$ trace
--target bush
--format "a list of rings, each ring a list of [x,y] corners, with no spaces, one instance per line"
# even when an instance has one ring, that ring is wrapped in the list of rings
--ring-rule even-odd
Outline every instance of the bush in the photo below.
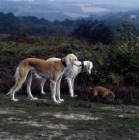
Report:
[[[100,43],[107,44],[111,44],[113,40],[114,34],[113,35],[113,30],[111,28],[106,25],[105,25],[104,21],[100,21],[94,20],[91,18],[83,19],[78,21],[77,24],[77,25],[73,31],[72,32],[72,36],[76,37],[74,38],[82,39],[82,38],[87,40],[87,41],[92,43],[93,44]]]

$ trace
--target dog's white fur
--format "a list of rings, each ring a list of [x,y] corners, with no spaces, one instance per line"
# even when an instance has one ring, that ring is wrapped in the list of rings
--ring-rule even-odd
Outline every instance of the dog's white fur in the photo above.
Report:
[[[64,100],[60,98],[60,82],[66,65],[68,67],[75,64],[76,66],[77,64],[79,65],[77,57],[73,54],[68,54],[67,56],[59,60],[47,61],[41,59],[33,58],[27,58],[20,62],[16,70],[15,74],[15,78],[16,82],[15,84],[6,95],[12,95],[12,99],[11,100],[15,101],[19,101],[19,100],[15,98],[15,92],[17,92],[22,86],[22,85],[26,79],[27,83],[27,91],[28,95],[32,100],[36,100],[38,98],[33,97],[31,91],[32,74],[32,72],[35,73],[44,79],[49,79],[51,88],[52,98],[55,103],[61,103],[61,101],[65,101]],[[57,95],[57,100],[56,98]]]
[[[68,83],[70,96],[72,97],[76,97],[78,95],[74,95],[74,81],[77,75],[83,70],[87,71],[90,75],[91,73],[91,71],[93,67],[93,63],[90,61],[82,61],[84,62],[79,61],[81,65],[79,66],[74,65],[70,65],[66,67],[63,75],[65,76]],[[45,94],[44,89],[44,85],[46,81],[47,80],[43,78],[41,79],[40,77],[41,85],[41,93],[44,94]],[[45,60],[47,61],[62,60],[59,58],[51,58],[49,59]]]

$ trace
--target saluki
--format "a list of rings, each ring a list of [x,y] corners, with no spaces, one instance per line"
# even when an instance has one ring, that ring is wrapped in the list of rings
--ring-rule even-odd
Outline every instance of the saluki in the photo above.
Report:
[[[16,69],[15,76],[16,83],[15,84],[6,95],[12,95],[12,99],[11,100],[15,101],[19,101],[19,100],[15,98],[15,92],[17,92],[22,86],[26,79],[27,83],[27,91],[28,95],[31,100],[37,100],[37,98],[32,96],[31,90],[32,74],[32,72],[35,73],[44,79],[48,79],[50,81],[50,85],[52,96],[53,101],[56,103],[61,103],[61,101],[65,101],[64,100],[60,98],[60,84],[62,76],[64,72],[65,68],[71,65],[78,65],[80,64],[78,61],[77,57],[73,54],[69,54],[66,56],[59,60],[47,61],[41,59],[33,58],[28,58],[21,61]],[[57,96],[57,100],[56,98]]]
[[[67,78],[64,78],[67,80],[69,88],[69,92],[71,97],[75,97],[78,95],[74,95],[74,81],[77,75],[84,70],[88,72],[90,75],[91,73],[91,71],[93,67],[93,63],[90,61],[79,61],[81,65],[80,66],[74,65],[70,65],[66,67],[63,75]],[[41,85],[41,93],[44,94],[45,94],[44,89],[44,85],[46,81],[46,79],[40,77]],[[59,60],[59,61],[62,59],[58,58],[50,58],[46,60],[46,62],[50,61]],[[38,75],[37,77],[39,78]]]

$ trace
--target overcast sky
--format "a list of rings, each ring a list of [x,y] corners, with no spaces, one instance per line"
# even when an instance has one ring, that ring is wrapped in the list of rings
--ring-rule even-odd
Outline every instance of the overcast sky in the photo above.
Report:
[[[138,2],[138,0],[74,0],[77,1],[97,1],[106,2],[104,1],[108,2],[112,2],[110,1],[116,2],[114,1],[123,2],[123,1],[126,2],[126,1],[129,2],[129,1],[132,2],[133,1]],[[73,0],[61,0],[63,1],[75,1]],[[59,0],[59,1],[60,1],[60,0]]]
[[[123,3],[128,3],[135,4],[139,4],[139,0],[74,0],[76,1],[80,1],[78,2],[82,1],[86,2],[90,2],[94,3],[92,2],[99,3],[108,3],[106,4],[111,3],[120,3],[118,4]],[[67,0],[70,1],[75,1],[73,0]]]
[[[90,3],[96,3],[109,4],[116,4],[120,5],[121,3],[125,3],[135,5],[139,5],[139,0],[56,0],[59,1],[67,1],[71,2],[72,1],[80,2],[84,3],[82,2],[87,3],[87,2]],[[41,1],[39,0],[26,0],[29,1]],[[44,2],[46,0],[40,0]],[[55,0],[51,0],[49,1],[53,1]],[[14,1],[19,1],[17,0],[16,0]]]
[[[70,1],[75,2],[73,1],[80,3],[87,3],[94,4],[92,3],[97,4],[110,4],[123,5],[123,4],[129,6],[138,6],[139,4],[139,0],[58,0],[61,1],[67,1],[72,2]],[[38,1],[40,0],[36,0],[34,1]],[[53,1],[55,0],[51,0],[49,1]],[[44,1],[46,0],[42,0]]]

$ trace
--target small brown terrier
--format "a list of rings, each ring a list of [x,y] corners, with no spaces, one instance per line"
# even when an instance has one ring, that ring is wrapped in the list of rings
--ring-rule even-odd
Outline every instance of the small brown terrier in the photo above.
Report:
[[[108,98],[113,100],[114,102],[115,94],[110,90],[109,90],[106,88],[99,86],[92,88],[91,87],[89,88],[95,97],[97,96],[101,96],[103,98]]]

